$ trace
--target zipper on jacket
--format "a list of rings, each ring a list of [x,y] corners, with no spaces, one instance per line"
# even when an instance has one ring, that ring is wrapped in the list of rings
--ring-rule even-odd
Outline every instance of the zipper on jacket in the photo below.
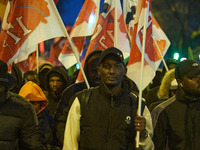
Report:
[[[107,150],[110,150],[112,145],[111,144],[110,142],[111,138],[110,140],[111,134],[111,129],[112,115],[112,109],[110,109],[109,112],[109,119],[108,130],[107,137],[108,135],[107,140]],[[114,103],[115,105],[114,101],[113,96],[111,96],[111,108],[114,108]]]

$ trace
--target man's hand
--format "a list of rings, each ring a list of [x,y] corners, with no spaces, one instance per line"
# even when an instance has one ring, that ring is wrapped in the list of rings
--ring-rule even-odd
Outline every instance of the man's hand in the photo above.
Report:
[[[135,130],[140,132],[140,137],[142,138],[146,138],[148,135],[148,133],[146,129],[145,130],[146,125],[146,121],[144,117],[140,116],[137,116],[135,119]]]

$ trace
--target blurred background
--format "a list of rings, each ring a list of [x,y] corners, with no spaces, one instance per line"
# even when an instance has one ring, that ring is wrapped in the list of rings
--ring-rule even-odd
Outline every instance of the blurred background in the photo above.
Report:
[[[179,60],[182,58],[190,58],[194,59],[198,61],[200,60],[200,0],[152,0],[152,12],[155,18],[165,33],[168,37],[171,43],[170,47],[165,56],[165,59],[170,58],[174,58]],[[69,32],[75,21],[82,7],[84,0],[54,0],[55,3],[63,21]],[[50,53],[50,49],[53,42],[55,42],[55,38],[44,42],[44,50],[40,52],[41,57],[48,58]],[[6,6],[8,0],[0,0],[0,24],[1,24]],[[101,0],[100,3],[101,7],[102,7],[104,0]],[[123,2],[123,0],[120,1]],[[59,40],[61,39],[56,39]]]

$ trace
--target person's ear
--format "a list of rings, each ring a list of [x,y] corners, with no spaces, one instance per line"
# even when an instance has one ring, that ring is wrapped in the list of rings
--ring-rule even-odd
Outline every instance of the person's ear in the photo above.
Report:
[[[179,84],[182,88],[183,86],[183,84],[181,80],[179,79],[177,79],[178,86]]]

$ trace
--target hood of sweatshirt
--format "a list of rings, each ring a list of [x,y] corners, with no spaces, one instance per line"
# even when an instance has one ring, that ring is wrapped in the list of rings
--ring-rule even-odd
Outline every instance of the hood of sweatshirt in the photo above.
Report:
[[[45,95],[42,90],[38,85],[31,81],[30,81],[26,83],[21,89],[19,93],[19,95],[27,99],[29,102],[34,101],[38,101],[42,104],[39,106],[41,106],[39,111],[35,113],[39,114],[42,110],[44,110],[48,104],[48,101]]]

